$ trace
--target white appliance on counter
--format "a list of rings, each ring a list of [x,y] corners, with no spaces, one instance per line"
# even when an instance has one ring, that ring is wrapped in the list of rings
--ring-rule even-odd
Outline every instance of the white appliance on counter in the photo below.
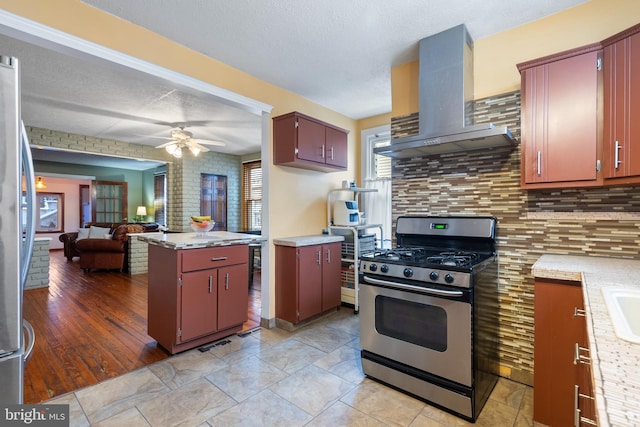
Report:
[[[358,202],[354,200],[336,200],[333,205],[333,225],[342,226],[355,226],[359,225],[360,219],[360,214],[358,208]]]
[[[21,121],[20,96],[20,81],[18,59],[0,55],[0,139],[0,220],[0,393],[0,404],[22,404],[24,393],[24,365],[30,356],[34,343],[33,327],[22,316],[23,293],[33,250],[36,220],[35,211],[32,207],[35,199],[35,180],[30,150],[24,126]],[[22,175],[25,175],[25,183],[26,193],[23,193]]]

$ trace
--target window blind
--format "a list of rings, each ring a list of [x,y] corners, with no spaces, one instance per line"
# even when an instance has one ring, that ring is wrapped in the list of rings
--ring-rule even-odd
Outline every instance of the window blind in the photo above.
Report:
[[[242,220],[243,228],[248,231],[255,230],[261,230],[262,193],[262,176],[261,161],[244,162],[242,177],[243,182],[242,187],[242,196],[243,200],[242,211]]]
[[[166,216],[166,173],[160,173],[154,175],[154,221],[161,225],[167,225]]]
[[[374,176],[371,178],[391,178],[391,157],[384,156],[377,154],[373,154],[373,170]],[[385,140],[374,141],[373,148],[387,146],[391,143],[387,137]]]

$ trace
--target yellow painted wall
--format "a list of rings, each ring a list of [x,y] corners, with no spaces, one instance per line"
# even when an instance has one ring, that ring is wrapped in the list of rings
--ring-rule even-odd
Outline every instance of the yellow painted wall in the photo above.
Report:
[[[22,0],[17,2],[12,0],[0,0],[0,8],[48,26],[158,65],[273,106],[272,117],[292,111],[299,111],[348,130],[349,156],[348,172],[323,173],[273,166],[271,154],[269,164],[262,167],[269,167],[269,185],[264,194],[269,198],[270,238],[315,234],[319,234],[326,225],[326,200],[329,189],[340,187],[342,180],[353,180],[359,163],[356,147],[360,137],[356,121],[314,103],[293,93],[280,88],[182,46],[156,34],[75,0]],[[270,261],[271,271],[269,282],[272,295],[275,286],[273,256]],[[269,314],[264,317],[274,318],[275,314],[275,299],[271,298]]]
[[[536,21],[485,38],[474,40],[474,98],[478,99],[520,89],[520,76],[515,64],[600,41],[640,22],[640,0],[593,0],[588,2]],[[418,62],[414,61],[393,68],[391,72],[392,76],[392,117],[405,115],[418,111]]]

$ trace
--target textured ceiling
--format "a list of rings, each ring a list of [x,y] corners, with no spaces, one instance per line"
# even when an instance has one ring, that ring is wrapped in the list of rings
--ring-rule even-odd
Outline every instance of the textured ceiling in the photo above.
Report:
[[[580,0],[397,0],[259,0],[83,0],[88,4],[174,40],[188,47],[355,119],[389,112],[391,108],[390,70],[393,66],[417,59],[417,44],[420,39],[461,23],[466,24],[473,39],[478,39],[538,19],[584,2]],[[260,116],[222,104],[211,95],[193,91],[164,80],[105,61],[89,60],[81,55],[69,56],[49,49],[48,42],[22,36],[20,40],[0,35],[0,54],[16,56],[22,61],[22,116],[28,125],[80,134],[157,146],[165,142],[171,128],[185,124],[196,138],[226,141],[226,147],[211,147],[216,151],[241,155],[260,151]]]
[[[165,0],[82,0],[87,3],[150,30],[264,80],[289,90],[354,119],[390,112],[391,108],[390,71],[392,67],[417,59],[417,44],[420,39],[465,22],[473,40],[512,28],[585,2],[585,0],[379,0],[191,0],[187,1]]]

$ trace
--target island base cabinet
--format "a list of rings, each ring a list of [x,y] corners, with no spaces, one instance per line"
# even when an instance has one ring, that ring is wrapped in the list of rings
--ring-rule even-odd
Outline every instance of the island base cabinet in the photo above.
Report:
[[[180,333],[178,338],[180,342],[186,342],[214,331],[218,331],[217,317],[215,308],[217,304],[217,276],[216,271],[204,270],[194,272],[184,273],[182,277],[182,284],[179,288],[181,303],[180,305],[181,321]]]
[[[241,264],[228,267],[223,267],[218,270],[218,289],[217,294],[218,314],[217,318],[218,322],[217,329],[226,329],[245,322],[247,320],[248,300],[248,288],[246,282],[248,275],[248,264]]]
[[[340,280],[341,262],[341,242],[318,245],[295,247],[276,245],[276,318],[293,323],[298,323],[336,307],[341,304],[341,284]]]
[[[148,333],[161,346],[173,354],[225,337],[241,330],[243,323],[247,320],[248,306],[248,245],[242,245],[208,248],[181,249],[177,250],[150,244],[148,248],[149,258],[148,289]]]

